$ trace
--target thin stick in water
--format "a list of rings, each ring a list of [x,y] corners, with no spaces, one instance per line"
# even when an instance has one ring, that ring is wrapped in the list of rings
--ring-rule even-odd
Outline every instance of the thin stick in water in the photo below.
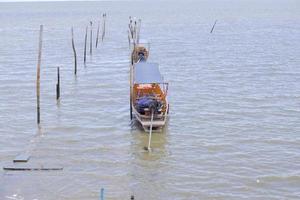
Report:
[[[130,49],[130,41],[131,43],[130,37],[130,33],[128,29],[128,37],[129,47]]]
[[[72,38],[72,47],[74,55],[74,74],[77,75],[77,56],[74,42],[74,38],[73,27],[71,28]]]
[[[60,69],[61,68],[57,67],[57,77],[56,92],[56,99],[59,100],[60,96]]]
[[[217,20],[216,20],[210,32],[211,33],[212,33],[214,29],[217,22]]]
[[[141,23],[141,19],[138,20],[137,34],[137,43],[139,43],[140,35]]]
[[[154,111],[152,108],[151,116],[151,120],[150,129],[149,136],[148,147],[144,147],[144,149],[150,152],[151,152],[151,142],[152,136],[153,122]]]
[[[90,28],[91,26],[90,35],[90,55],[92,55],[92,21],[90,21]]]
[[[38,55],[37,72],[36,88],[37,104],[37,120],[38,126],[40,123],[40,68],[41,64],[42,48],[42,43],[43,29],[43,25],[40,25],[39,38],[39,44]]]
[[[103,41],[105,36],[106,28],[106,13],[104,13],[103,16],[103,23],[102,36],[102,43]]]
[[[100,20],[98,23],[97,33],[96,40],[96,49],[98,45],[99,32],[100,26]]]
[[[84,49],[84,65],[86,62],[86,58],[87,44],[87,38],[88,26],[86,26],[85,38]]]

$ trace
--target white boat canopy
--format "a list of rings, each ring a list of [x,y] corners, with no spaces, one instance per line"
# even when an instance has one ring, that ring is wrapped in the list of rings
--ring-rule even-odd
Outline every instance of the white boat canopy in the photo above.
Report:
[[[137,84],[142,84],[159,83],[163,83],[163,78],[159,70],[159,65],[156,63],[140,62],[134,65],[135,70],[134,75],[134,83]]]

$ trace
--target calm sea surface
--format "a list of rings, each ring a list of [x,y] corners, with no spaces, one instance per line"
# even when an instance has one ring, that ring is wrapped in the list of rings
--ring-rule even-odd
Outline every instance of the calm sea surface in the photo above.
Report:
[[[113,200],[130,199],[130,195],[135,195],[135,199],[152,200],[227,200],[254,199],[265,200],[300,199],[300,1],[296,0],[205,0],[201,1],[160,1],[23,3],[0,3],[0,200],[88,200],[99,199],[100,188],[104,188],[106,199]],[[153,137],[153,152],[149,154],[143,150],[149,136],[129,120],[129,54],[127,31],[129,16],[135,16],[142,19],[141,37],[151,41],[150,60],[159,63],[165,78],[170,84],[170,120],[162,133],[155,133]],[[103,12],[107,13],[107,31],[105,40],[98,49],[93,49],[93,55],[87,57],[87,66],[83,66],[83,52],[85,27],[91,19],[94,23],[93,47],[95,43],[96,25]],[[44,24],[44,39],[41,72],[41,129],[37,129],[35,87],[39,24]],[[27,166],[62,166],[64,171],[28,172],[6,172],[2,168],[11,164],[15,156],[23,152],[29,152],[31,156]],[[75,27],[75,43],[79,58],[78,75],[73,76],[73,57],[71,45],[71,26]],[[61,101],[57,104],[55,97],[56,69],[61,66]],[[214,32],[210,34],[211,26],[218,19]]]

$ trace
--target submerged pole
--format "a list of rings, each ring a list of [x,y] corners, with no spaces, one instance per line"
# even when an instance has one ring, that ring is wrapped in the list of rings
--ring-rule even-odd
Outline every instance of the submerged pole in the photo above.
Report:
[[[87,43],[87,36],[88,26],[86,26],[85,38],[84,49],[84,65],[86,62],[86,57]]]
[[[217,20],[216,20],[210,32],[211,33],[212,33],[214,29],[217,22]]]
[[[101,188],[100,200],[104,200],[104,188]]]
[[[91,26],[90,35],[90,55],[92,55],[92,21],[90,21],[90,28]]]
[[[77,56],[74,42],[74,38],[73,27],[71,28],[72,38],[72,47],[74,55],[74,74],[77,75]]]
[[[99,32],[100,26],[100,20],[98,23],[97,33],[96,40],[96,49],[98,45]]]
[[[57,77],[56,92],[56,99],[59,100],[60,96],[60,69],[61,68],[57,67]]]
[[[43,25],[40,25],[39,38],[39,44],[38,55],[37,72],[36,88],[37,104],[37,120],[38,126],[40,123],[40,68],[41,64],[42,48],[42,43],[43,29]]]

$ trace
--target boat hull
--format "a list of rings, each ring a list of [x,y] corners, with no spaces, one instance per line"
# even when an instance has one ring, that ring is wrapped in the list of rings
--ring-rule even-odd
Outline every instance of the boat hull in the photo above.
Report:
[[[167,121],[168,117],[168,114],[169,106],[167,103],[167,112],[166,112],[163,114],[158,115],[154,117],[152,124],[153,130],[156,131],[161,131],[162,129],[165,125]],[[150,132],[149,131],[151,124],[151,120],[150,116],[142,115],[138,112],[134,106],[132,104],[132,107],[133,113],[136,119],[141,125],[146,132]]]

